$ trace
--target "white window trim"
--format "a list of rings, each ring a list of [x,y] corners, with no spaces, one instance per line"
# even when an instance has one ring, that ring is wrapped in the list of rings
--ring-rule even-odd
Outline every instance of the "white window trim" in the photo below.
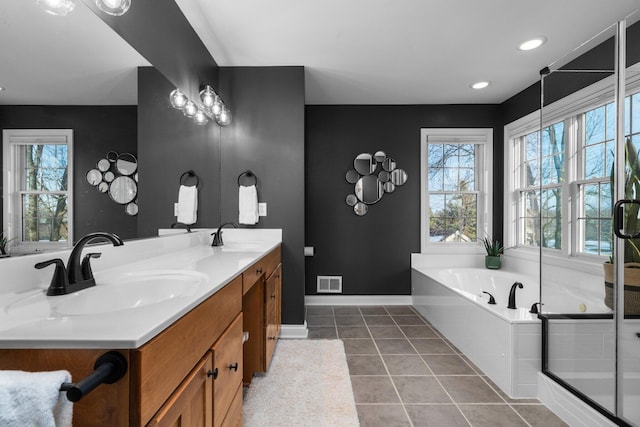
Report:
[[[71,248],[73,242],[73,197],[74,193],[73,184],[73,129],[4,129],[3,135],[3,228],[9,239],[15,239],[10,242],[9,246],[12,253],[30,253],[48,250]],[[21,222],[20,204],[15,196],[19,188],[15,178],[17,169],[15,147],[22,144],[13,141],[33,142],[45,138],[64,138],[68,148],[68,240],[64,242],[19,242]]]
[[[428,220],[429,205],[427,194],[427,166],[426,162],[428,137],[441,137],[452,138],[456,137],[482,139],[483,143],[477,142],[473,144],[483,144],[483,154],[476,159],[477,169],[476,175],[479,193],[478,198],[478,222],[477,226],[478,238],[481,239],[483,235],[492,236],[493,150],[493,128],[422,128],[420,136],[421,150],[421,216],[421,253],[484,253],[484,248],[479,242],[467,243],[440,243],[430,242],[428,238],[429,233]]]
[[[540,248],[517,246],[517,232],[518,220],[517,216],[518,198],[516,183],[513,179],[514,171],[517,166],[515,148],[513,143],[515,139],[539,129],[541,119],[544,127],[560,121],[570,121],[569,132],[576,133],[577,122],[576,117],[585,112],[614,100],[614,82],[615,76],[610,76],[553,103],[545,106],[543,118],[539,109],[504,126],[504,174],[505,192],[503,218],[503,223],[505,246],[511,248],[517,256],[526,257],[538,257],[540,253]],[[571,233],[571,238],[564,239],[570,246],[561,251],[543,248],[543,255],[547,261],[552,260],[554,265],[582,270],[586,264],[596,264],[601,270],[601,263],[609,257],[596,255],[582,254],[576,255],[572,253],[577,244],[577,233]],[[563,231],[563,238],[576,223],[577,218],[576,205],[577,201],[571,200],[571,206],[563,206],[563,216],[570,219]],[[626,86],[627,92],[637,92],[640,87],[640,74],[628,73],[631,77],[627,79]],[[572,168],[571,175],[567,175],[566,179],[567,189],[570,185],[573,194],[576,176],[580,162]],[[573,145],[569,148],[573,151],[566,158],[568,162],[578,162],[579,151]],[[568,216],[564,216],[569,209]]]

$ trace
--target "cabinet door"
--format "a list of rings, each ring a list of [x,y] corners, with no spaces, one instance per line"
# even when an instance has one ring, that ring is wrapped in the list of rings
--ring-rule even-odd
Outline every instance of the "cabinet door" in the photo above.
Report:
[[[241,387],[243,372],[243,345],[242,341],[243,331],[243,315],[241,312],[233,322],[216,342],[213,347],[214,372],[213,391],[213,423],[214,427],[220,427],[228,412],[237,393],[238,388]]]
[[[242,404],[243,392],[243,388],[241,385],[236,392],[235,396],[228,411],[227,415],[224,420],[221,427],[242,427],[243,423]]]
[[[212,368],[212,357],[209,351],[205,357],[201,360],[178,388],[149,423],[148,426],[169,427],[212,427],[212,383],[208,378],[208,374]]]
[[[267,371],[279,337],[281,318],[281,265],[278,266],[267,280],[265,287],[265,339],[265,363],[264,370]]]

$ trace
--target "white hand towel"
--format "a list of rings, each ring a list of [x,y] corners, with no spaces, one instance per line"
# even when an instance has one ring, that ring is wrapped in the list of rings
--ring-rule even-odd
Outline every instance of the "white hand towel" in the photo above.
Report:
[[[65,393],[59,391],[62,382],[71,382],[71,377],[68,371],[35,372],[15,371],[0,371],[0,425],[6,427],[21,427],[28,426],[51,427],[71,427],[73,405],[66,397]]]
[[[181,223],[189,225],[194,224],[197,220],[198,191],[196,186],[187,186],[181,185],[179,189],[178,202],[178,210],[177,221]]]
[[[239,224],[252,225],[257,224],[259,219],[258,212],[258,199],[256,186],[239,186]]]

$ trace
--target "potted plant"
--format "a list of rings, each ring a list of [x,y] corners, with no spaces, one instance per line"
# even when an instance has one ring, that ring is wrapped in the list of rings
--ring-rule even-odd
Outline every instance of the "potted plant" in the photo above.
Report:
[[[484,237],[483,241],[487,254],[485,257],[485,267],[489,269],[499,269],[501,266],[501,260],[500,255],[503,255],[504,248],[498,240],[493,240],[490,238]]]
[[[14,239],[9,239],[5,236],[4,232],[0,231],[0,257],[5,257],[9,256],[8,249],[8,243]]]
[[[640,314],[640,238],[624,239],[624,314]],[[624,186],[624,199],[640,199],[640,158],[638,152],[633,145],[629,137],[625,142],[626,172]],[[614,296],[613,287],[615,267],[612,256],[608,261],[604,263],[605,296],[604,301],[606,306],[613,309],[614,305]],[[625,205],[622,219],[625,229],[634,233],[640,230],[640,220],[638,216],[640,206],[635,203]],[[614,203],[613,199],[615,164],[611,168],[611,182],[612,208]]]

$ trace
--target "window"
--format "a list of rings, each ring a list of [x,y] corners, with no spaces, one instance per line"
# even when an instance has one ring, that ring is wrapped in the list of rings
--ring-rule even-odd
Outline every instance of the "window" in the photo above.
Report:
[[[72,130],[5,130],[3,134],[4,156],[4,168],[7,179],[4,189],[4,228],[12,242],[12,252],[30,252],[48,249],[68,247],[73,240],[71,225],[72,221],[72,157]]]
[[[545,109],[549,124],[539,131],[539,111],[506,127],[505,176],[508,196],[505,205],[505,219],[507,243],[521,247],[540,247],[563,256],[608,256],[612,254],[612,212],[613,198],[610,178],[614,164],[615,146],[615,110],[610,82],[603,81]],[[640,81],[628,82],[629,94],[625,100],[625,137],[638,149],[640,145]]]
[[[422,129],[422,237],[423,252],[429,245],[449,243],[474,243],[491,233],[488,211],[491,204],[491,155],[492,129]]]

